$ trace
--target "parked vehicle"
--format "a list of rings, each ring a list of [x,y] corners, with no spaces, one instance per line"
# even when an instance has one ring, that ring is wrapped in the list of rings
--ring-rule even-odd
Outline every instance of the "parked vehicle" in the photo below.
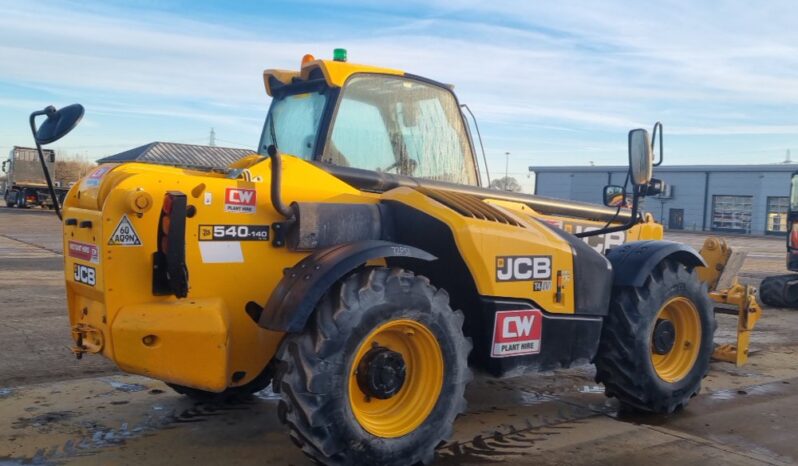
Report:
[[[54,205],[36,149],[26,147],[14,146],[10,152],[8,159],[2,162],[2,171],[6,174],[7,178],[3,192],[3,196],[7,207],[13,207],[24,208],[41,206],[42,207],[53,208]],[[55,154],[53,150],[43,149],[47,169],[52,173],[55,165]],[[68,187],[61,187],[56,184],[54,186],[58,202],[62,202],[68,191]]]

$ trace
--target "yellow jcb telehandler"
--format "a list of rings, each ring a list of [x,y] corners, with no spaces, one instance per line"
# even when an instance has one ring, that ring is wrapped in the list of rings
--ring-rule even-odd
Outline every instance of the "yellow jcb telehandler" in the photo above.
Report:
[[[270,384],[281,397],[278,413],[298,447],[323,464],[410,464],[432,462],[435,447],[451,435],[454,418],[466,409],[465,390],[474,370],[499,378],[593,362],[597,379],[622,405],[646,412],[669,413],[681,408],[698,392],[712,356],[715,319],[708,290],[697,274],[706,261],[687,245],[662,240],[662,227],[640,211],[641,199],[657,191],[659,182],[652,180],[653,148],[646,129],[629,132],[629,186],[605,189],[611,207],[483,189],[467,121],[450,86],[402,71],[347,63],[344,51],[337,50],[332,61],[305,56],[298,71],[266,70],[263,79],[272,102],[256,152],[220,170],[130,162],[100,165],[70,190],[63,207],[65,270],[69,313],[76,354],[98,353],[114,361],[122,370],[162,380],[187,396],[254,392]],[[34,113],[30,120],[38,143],[52,142],[76,125],[83,108],[73,106]],[[600,225],[571,232],[564,225],[574,219]],[[599,249],[583,240],[602,236],[615,242]],[[37,114],[49,117],[37,131],[33,122]]]

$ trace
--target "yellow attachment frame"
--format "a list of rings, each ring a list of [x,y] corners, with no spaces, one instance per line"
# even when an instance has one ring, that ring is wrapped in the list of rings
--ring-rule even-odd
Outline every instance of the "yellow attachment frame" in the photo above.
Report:
[[[745,254],[739,251],[733,251],[722,238],[711,237],[706,239],[700,253],[707,263],[707,267],[698,268],[699,278],[708,286],[710,298],[721,306],[716,308],[716,312],[738,315],[736,345],[728,344],[717,345],[713,354],[714,359],[733,363],[738,367],[746,364],[749,354],[750,333],[763,312],[755,298],[755,292],[753,286],[740,284],[736,276],[745,258]]]

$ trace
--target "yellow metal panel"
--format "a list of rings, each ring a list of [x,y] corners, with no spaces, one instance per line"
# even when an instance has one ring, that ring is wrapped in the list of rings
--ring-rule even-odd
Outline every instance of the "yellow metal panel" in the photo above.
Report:
[[[317,68],[321,70],[329,86],[334,87],[342,87],[348,78],[352,75],[358,73],[371,73],[401,76],[405,74],[403,71],[394,69],[378,67],[373,66],[327,60],[314,60],[304,65],[299,72],[294,71],[271,69],[265,70],[263,74],[264,84],[268,95],[273,95],[269,81],[269,77],[273,77],[283,84],[290,84],[294,78],[298,78],[302,80],[307,80],[312,70]]]
[[[269,81],[269,77],[273,77],[283,84],[290,84],[294,77],[299,77],[299,72],[290,70],[268,69],[263,72],[263,76],[265,88],[268,95],[271,96],[272,94],[271,86]]]
[[[348,78],[352,75],[358,73],[370,73],[403,76],[405,73],[399,70],[351,63],[323,60],[317,60],[329,85],[335,87],[342,87]],[[303,67],[302,76],[308,76],[312,65]]]
[[[230,385],[242,385],[258,375],[272,357],[284,334],[261,329],[244,310],[250,300],[263,306],[281,278],[283,269],[299,262],[306,254],[273,247],[270,241],[236,241],[241,261],[208,262],[200,249],[199,225],[271,225],[284,219],[273,210],[269,200],[270,160],[259,161],[249,160],[250,181],[228,178],[221,174],[148,164],[128,163],[120,165],[102,175],[97,186],[85,186],[81,183],[69,195],[64,207],[64,218],[92,221],[92,229],[64,226],[65,252],[70,238],[99,247],[100,261],[92,263],[65,254],[71,325],[86,324],[102,332],[106,344],[102,352],[126,370],[147,375],[154,369],[131,363],[139,356],[124,353],[135,346],[118,346],[109,329],[115,327],[121,308],[178,305],[189,309],[200,301],[215,298],[221,299],[223,306],[205,307],[204,313],[225,312],[226,329],[230,336],[224,350],[228,353],[225,379]],[[157,249],[158,222],[164,195],[169,189],[187,194],[188,203],[196,209],[197,214],[186,220],[186,256],[190,287],[187,299],[179,300],[171,296],[152,296],[152,272],[153,254]],[[284,201],[351,202],[377,202],[377,195],[362,193],[313,165],[295,157],[283,156],[283,191]],[[225,211],[226,188],[255,189],[256,206],[254,213],[238,213]],[[109,240],[122,217],[126,215],[141,242],[140,246],[108,245]],[[70,279],[70,269],[75,262],[96,268],[97,281],[93,287]],[[131,193],[145,192],[152,196],[154,206],[143,213],[133,211],[130,202]],[[208,383],[207,377],[190,381],[184,373],[179,383],[196,387]],[[233,384],[230,375],[241,370],[246,376]],[[146,364],[155,364],[155,359],[148,359]]]
[[[561,301],[556,301],[556,275],[559,270],[567,277],[573,277],[573,261],[570,244],[540,223],[515,214],[511,209],[504,209],[504,213],[513,217],[522,226],[516,226],[464,216],[436,201],[410,188],[397,188],[384,194],[382,198],[407,204],[445,223],[452,231],[457,247],[475,281],[479,294],[486,296],[533,300],[550,313],[574,313],[574,288],[571,279],[564,280]],[[551,256],[552,270],[551,289],[534,291],[532,281],[497,281],[497,262],[499,258],[509,256]]]
[[[122,307],[118,312],[111,329],[111,333],[119,367],[125,371],[149,376],[157,379],[210,391],[220,392],[228,386],[230,327],[228,312],[221,298],[204,298],[154,304],[150,303]]]

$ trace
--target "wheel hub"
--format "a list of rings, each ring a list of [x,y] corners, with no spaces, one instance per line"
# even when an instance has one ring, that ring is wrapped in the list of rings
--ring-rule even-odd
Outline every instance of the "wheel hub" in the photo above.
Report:
[[[406,364],[401,354],[384,347],[377,346],[369,350],[359,363],[357,369],[357,381],[361,390],[368,396],[380,399],[389,399],[400,391],[405,381],[406,373]]]
[[[674,345],[676,337],[675,325],[670,320],[664,319],[659,319],[655,325],[652,340],[654,353],[660,355],[664,355],[670,352]]]

